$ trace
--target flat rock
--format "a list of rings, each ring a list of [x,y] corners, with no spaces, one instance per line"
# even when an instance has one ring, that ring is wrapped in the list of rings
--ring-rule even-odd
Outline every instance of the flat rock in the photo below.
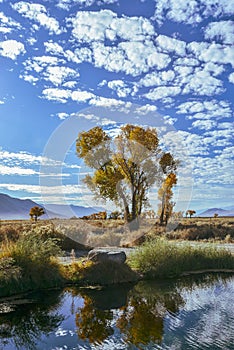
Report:
[[[123,251],[112,251],[114,250],[109,251],[108,249],[92,249],[88,254],[88,259],[95,262],[107,263],[111,261],[119,264],[123,264],[126,260],[126,253]]]

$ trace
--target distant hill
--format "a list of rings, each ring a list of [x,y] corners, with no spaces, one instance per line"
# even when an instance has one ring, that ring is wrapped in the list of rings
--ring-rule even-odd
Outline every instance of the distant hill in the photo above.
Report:
[[[69,218],[73,216],[81,217],[85,215],[89,215],[95,212],[103,211],[103,208],[95,207],[86,207],[71,205],[66,205],[52,204],[48,205],[45,209],[43,205],[41,205],[29,199],[24,200],[12,197],[8,195],[0,193],[0,219],[5,220],[12,220],[29,219],[29,212],[32,207],[36,206],[43,207],[46,213],[41,218],[45,219],[50,218]]]
[[[197,216],[202,217],[213,217],[217,212],[218,216],[234,216],[234,210],[228,210],[220,208],[212,208],[207,210],[206,210],[198,214]]]

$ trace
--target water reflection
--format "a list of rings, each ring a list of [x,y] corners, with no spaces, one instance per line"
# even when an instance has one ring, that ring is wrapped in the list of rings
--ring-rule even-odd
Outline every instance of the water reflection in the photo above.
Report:
[[[61,300],[61,293],[57,291],[54,291],[49,293],[32,294],[27,296],[27,299],[11,299],[0,304],[0,311],[2,311],[0,315],[0,349],[4,349],[7,344],[12,349],[23,349],[23,348],[35,350],[39,339],[41,338],[42,334],[48,334],[59,326],[64,319],[64,316],[57,311]]]
[[[234,290],[233,277],[210,275],[199,277],[185,278],[176,281],[158,282],[141,282],[134,286],[130,285],[125,285],[95,290],[70,288],[60,294],[55,292],[37,303],[28,304],[0,317],[2,348],[4,350],[4,341],[14,341],[18,349],[77,349],[81,350],[88,349],[174,349],[182,350],[193,349],[232,349],[234,329],[234,313],[231,307],[232,297]]]

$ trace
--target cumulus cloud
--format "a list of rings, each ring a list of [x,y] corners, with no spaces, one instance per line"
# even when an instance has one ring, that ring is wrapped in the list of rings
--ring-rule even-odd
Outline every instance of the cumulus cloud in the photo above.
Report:
[[[13,59],[11,60],[16,60],[17,56],[18,56],[25,53],[26,52],[25,49],[24,44],[15,40],[7,40],[0,42],[0,55],[6,57]]]
[[[228,20],[230,21],[225,21],[213,22],[209,23],[205,29],[205,38],[211,40],[221,41],[222,43],[229,44],[233,44],[234,42],[234,21]]]
[[[201,61],[207,62],[211,62],[221,64],[231,64],[234,68],[234,58],[233,51],[232,47],[223,45],[216,43],[212,43],[210,44],[206,42],[190,42],[192,43],[187,44],[187,50],[195,55],[195,57]]]
[[[177,112],[175,113],[182,114],[186,114],[188,115],[188,119],[209,119],[216,118],[214,119],[230,118],[232,115],[232,111],[230,105],[227,101],[218,101],[214,99],[213,99],[209,101],[190,101],[183,103],[178,106],[177,107]]]
[[[181,88],[177,86],[164,86],[160,87],[150,90],[150,92],[149,92],[144,95],[147,99],[154,100],[158,100],[162,99],[166,97],[174,96],[178,95],[181,91]]]
[[[72,101],[73,100],[79,102],[87,102],[85,101],[92,99],[90,98],[95,98],[95,95],[93,93],[86,91],[76,90],[78,91],[73,91],[71,94]]]
[[[71,94],[72,93],[68,90],[56,88],[46,88],[48,89],[44,89],[42,92],[43,97],[47,99],[47,100],[54,101],[62,103],[66,103],[69,98],[70,98]]]
[[[146,74],[139,82],[139,83],[136,85],[140,87],[143,86],[147,87],[154,86],[166,85],[170,82],[175,78],[175,72],[172,70],[167,70],[169,71],[154,72]]]
[[[202,130],[209,130],[214,128],[218,125],[217,124],[215,121],[211,120],[197,120],[192,123],[192,127],[195,128]]]
[[[214,77],[212,77],[208,71],[200,69],[201,68],[196,68],[193,74],[189,76],[187,76],[186,83],[186,84],[183,90],[183,94],[194,93],[192,94],[199,95],[204,95],[211,96],[215,94],[218,94],[224,91],[222,81]]]
[[[199,0],[155,0],[155,12],[154,17],[156,21],[160,24],[164,22],[166,18],[175,22],[183,22],[187,24],[197,24],[201,22],[205,19],[211,16],[217,18],[221,16],[230,15],[234,13],[232,2],[228,0],[221,0],[223,1],[215,0],[216,1],[206,0],[201,1]]]
[[[75,70],[68,67],[58,66],[48,66],[46,70],[43,75],[45,79],[53,83],[53,85],[58,86],[62,84],[67,78],[75,78],[79,77],[79,73]]]
[[[114,81],[109,81],[107,84],[108,87],[113,90],[117,93],[118,97],[123,98],[128,96],[131,92],[131,88],[129,88],[125,82],[121,80],[112,80]]]
[[[57,6],[62,9],[67,10],[68,10],[73,6],[77,5],[81,7],[87,7],[91,6],[96,2],[97,5],[100,6],[104,4],[112,4],[117,2],[120,0],[97,0],[99,1],[93,0],[56,0]]]
[[[84,11],[77,12],[76,17],[69,19],[68,23],[72,28],[72,35],[78,43],[87,45],[84,47],[78,48],[74,51],[68,50],[64,53],[68,60],[78,63],[85,61],[93,62],[96,67],[102,67],[109,71],[116,72],[123,72],[135,76],[142,74],[152,68],[161,69],[167,67],[171,60],[168,54],[161,52],[163,50],[152,40],[155,33],[154,28],[148,19],[141,17],[131,17],[123,16],[119,18],[116,13],[109,10],[102,10],[98,12]],[[170,38],[167,43],[171,47],[174,45],[175,50],[182,50],[177,42]]]
[[[230,83],[233,83],[234,85],[234,72],[230,74],[228,78]]]
[[[21,27],[21,25],[10,17],[6,16],[3,12],[0,12],[0,32],[2,32],[4,34],[9,33],[16,29],[20,29]]]
[[[98,12],[86,11],[81,11],[77,12],[76,17],[69,19],[68,22],[72,27],[72,33],[76,40],[80,42],[84,42],[89,43],[93,41],[103,41],[107,39],[114,41],[118,39],[127,40],[141,41],[150,36],[154,34],[154,28],[148,19],[141,17],[130,17],[124,16],[119,18],[116,13],[115,13],[110,10],[102,10]]]
[[[22,16],[30,19],[35,21],[35,22],[39,23],[39,25],[46,28],[49,32],[51,34],[56,33],[54,34],[59,34],[62,32],[60,28],[59,22],[54,18],[49,16],[45,7],[46,6],[40,5],[42,4],[29,3],[24,1],[20,1],[20,2],[13,4],[12,3],[12,8],[22,15]]]
[[[160,35],[156,38],[156,42],[162,50],[168,52],[172,52],[180,56],[185,56],[186,52],[186,43],[183,41],[173,38],[164,35]]]
[[[135,110],[135,112],[136,114],[145,115],[149,113],[155,112],[157,109],[157,107],[153,105],[147,104],[140,107],[137,107]]]

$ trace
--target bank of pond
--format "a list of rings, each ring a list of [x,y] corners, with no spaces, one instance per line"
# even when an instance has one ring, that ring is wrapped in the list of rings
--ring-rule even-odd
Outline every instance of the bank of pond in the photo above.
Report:
[[[76,287],[75,286],[29,293],[7,298],[0,299],[0,348],[6,350],[25,350],[29,349],[36,350],[52,349],[81,350],[95,349],[99,350],[122,349],[136,350],[141,349],[176,349],[180,350],[195,349],[208,349],[212,350],[221,349],[233,349],[234,339],[233,325],[234,319],[234,311],[232,307],[234,291],[234,277],[226,274],[207,274],[157,281],[141,281],[133,283],[92,288]]]
[[[203,271],[221,271],[234,272],[234,257],[231,252],[224,249],[218,249],[213,245],[208,247],[192,246],[188,244],[181,246],[175,244],[164,239],[155,239],[146,241],[143,245],[135,249],[128,257],[127,261],[121,264],[113,261],[97,263],[86,258],[82,258],[69,264],[61,264],[56,256],[61,256],[62,252],[55,238],[47,237],[43,237],[36,233],[28,233],[20,237],[16,242],[12,242],[6,245],[0,255],[0,297],[33,290],[67,286],[67,285],[88,286],[119,284],[129,282],[135,282],[139,280],[175,278],[187,273],[191,273]]]

